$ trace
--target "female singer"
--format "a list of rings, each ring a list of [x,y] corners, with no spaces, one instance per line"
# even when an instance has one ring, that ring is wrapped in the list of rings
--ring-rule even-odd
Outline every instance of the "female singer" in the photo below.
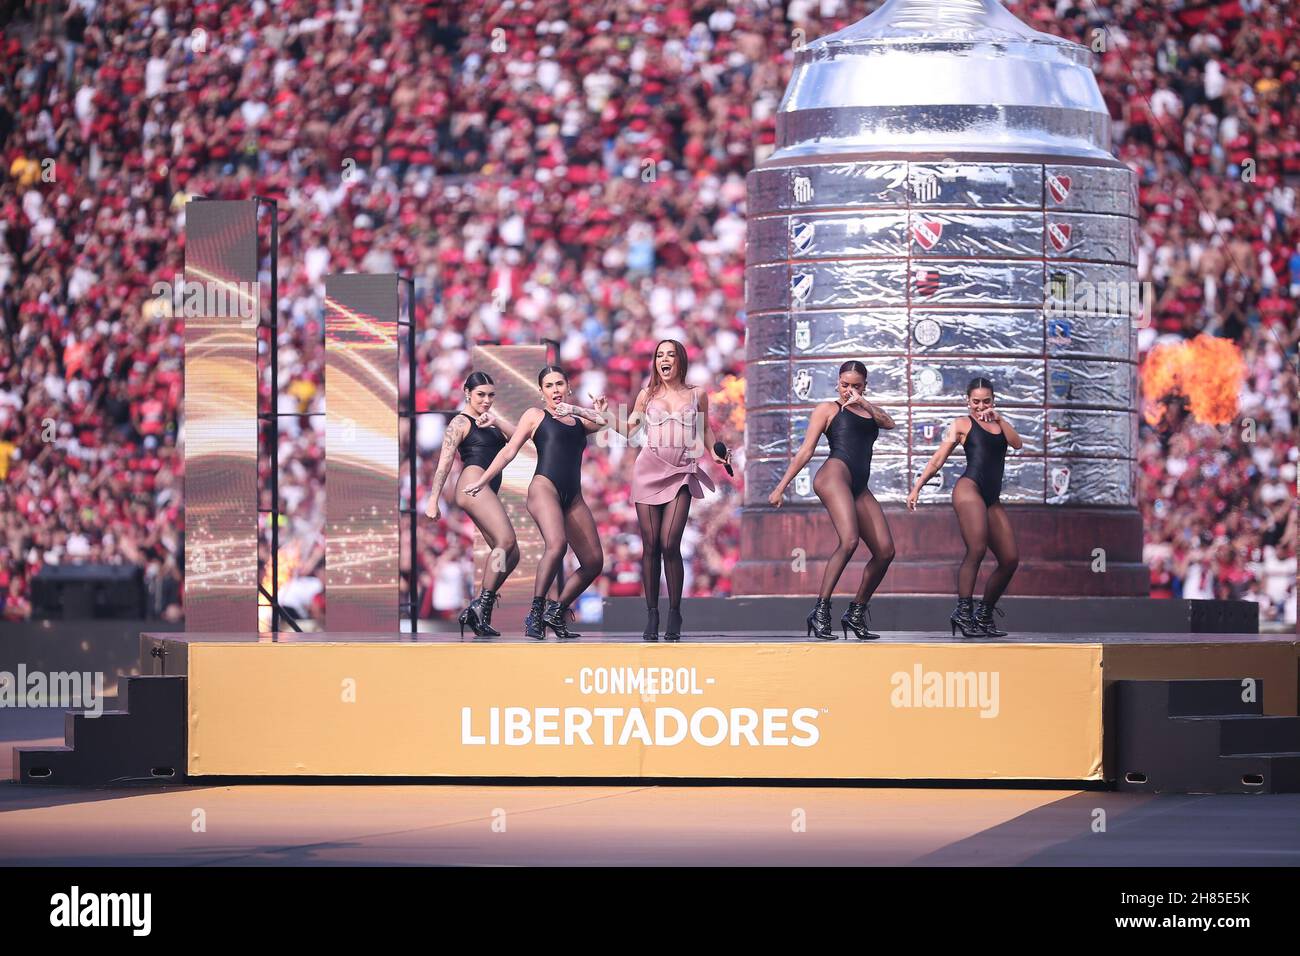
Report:
[[[850,629],[859,640],[877,639],[880,635],[869,631],[865,620],[870,599],[896,554],[893,541],[883,510],[868,488],[872,450],[881,428],[892,429],[896,425],[890,414],[865,399],[866,366],[853,359],[841,365],[837,384],[838,400],[819,403],[812,413],[804,442],[769,498],[769,505],[780,508],[786,487],[811,459],[821,435],[825,432],[831,453],[814,478],[813,488],[827,510],[838,536],[838,545],[826,564],[817,601],[806,621],[808,636],[824,640],[836,640],[831,627],[831,596],[860,539],[866,542],[872,554],[853,600],[839,622],[846,640]]]
[[[603,553],[595,521],[583,497],[580,482],[581,463],[588,433],[605,428],[605,399],[596,400],[596,411],[571,405],[567,376],[559,366],[548,365],[537,375],[544,406],[525,411],[508,443],[501,449],[481,476],[465,490],[474,497],[515,458],[526,440],[533,439],[538,454],[536,470],[527,491],[527,508],[543,536],[545,549],[536,571],[533,602],[525,621],[525,636],[542,641],[548,626],[558,639],[579,638],[580,634],[568,631],[565,621],[571,604],[602,571]],[[546,601],[546,594],[558,572],[567,548],[571,546],[580,563],[579,571],[566,581],[557,601]]]
[[[670,607],[664,637],[665,641],[679,641],[682,621],[680,608],[684,579],[684,566],[680,546],[693,498],[703,498],[703,486],[713,490],[715,485],[699,463],[706,449],[716,463],[727,465],[731,456],[721,457],[713,449],[716,441],[708,416],[708,397],[702,388],[684,384],[689,362],[683,344],[670,338],[656,344],[649,383],[640,390],[623,429],[611,418],[610,425],[630,441],[644,423],[645,441],[634,463],[631,494],[636,507],[642,543],[642,580],[648,619],[642,636],[645,641],[658,641],[658,604],[661,564],[667,580]]]
[[[440,518],[440,496],[451,467],[453,457],[458,451],[463,465],[455,494],[455,502],[472,520],[492,550],[483,572],[481,593],[458,616],[462,637],[467,624],[476,638],[500,636],[491,624],[491,616],[499,589],[518,564],[520,556],[514,529],[497,495],[501,482],[499,475],[491,480],[490,494],[479,498],[469,494],[468,489],[504,446],[516,429],[491,411],[495,396],[494,382],[485,372],[472,372],[465,382],[466,410],[457,413],[447,425],[426,511],[427,517]]]
[[[981,376],[970,381],[966,390],[969,414],[952,421],[941,443],[912,488],[906,507],[915,511],[921,487],[938,472],[958,443],[964,446],[967,466],[953,487],[952,502],[966,549],[958,577],[958,605],[950,617],[952,635],[960,627],[964,637],[1004,636],[1008,633],[997,628],[991,615],[1018,565],[1018,551],[1013,529],[1000,496],[1007,447],[1020,449],[1024,443],[1011,424],[995,410],[992,384]],[[998,563],[986,583],[982,600],[972,609],[974,583],[987,547],[992,549]]]

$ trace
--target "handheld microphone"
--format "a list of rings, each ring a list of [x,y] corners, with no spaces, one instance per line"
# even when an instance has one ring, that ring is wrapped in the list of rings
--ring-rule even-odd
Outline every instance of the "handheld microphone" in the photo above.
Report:
[[[720,441],[715,441],[713,448],[715,454],[724,459],[727,457],[727,447]],[[734,477],[734,472],[731,465],[728,463],[723,465],[729,477]]]

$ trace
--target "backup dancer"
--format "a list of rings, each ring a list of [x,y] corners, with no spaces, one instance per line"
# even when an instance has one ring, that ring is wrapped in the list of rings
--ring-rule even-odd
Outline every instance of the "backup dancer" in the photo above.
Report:
[[[1013,528],[1000,497],[1007,448],[1021,449],[1023,441],[1011,424],[995,410],[992,384],[985,378],[974,378],[966,387],[969,414],[952,421],[941,443],[912,488],[906,507],[915,511],[920,490],[941,468],[958,443],[964,446],[967,466],[953,487],[952,502],[966,549],[958,577],[958,605],[950,617],[952,635],[960,628],[964,637],[1006,636],[992,621],[997,600],[1005,591],[1018,565],[1018,550]],[[972,607],[974,583],[987,548],[992,550],[998,563],[986,582],[982,600]]]
[[[653,356],[649,384],[640,391],[624,428],[611,418],[610,425],[630,440],[645,425],[644,443],[634,463],[631,492],[636,508],[643,548],[642,561],[643,590],[647,606],[647,620],[642,639],[657,642],[659,623],[658,605],[661,566],[668,585],[669,609],[663,640],[679,642],[682,620],[680,608],[684,579],[684,565],[680,546],[693,498],[703,498],[703,487],[714,491],[715,485],[699,463],[706,450],[717,464],[727,464],[731,456],[721,457],[713,449],[716,440],[709,421],[707,396],[702,388],[684,384],[689,360],[681,342],[669,339],[658,342]]]
[[[448,422],[426,512],[431,519],[440,517],[440,497],[454,457],[458,453],[463,465],[454,496],[455,504],[468,514],[492,550],[484,569],[481,592],[458,616],[462,638],[467,624],[477,638],[499,636],[500,632],[491,626],[491,616],[499,589],[518,564],[520,557],[515,530],[498,496],[501,480],[499,475],[490,481],[490,494],[475,497],[466,491],[490,464],[514,432],[514,427],[491,412],[495,396],[494,382],[485,372],[473,372],[463,384],[467,405]]]
[[[811,459],[822,434],[826,435],[830,451],[828,460],[819,468],[812,486],[826,509],[838,536],[838,543],[824,569],[819,596],[806,621],[808,636],[824,640],[837,639],[831,628],[831,596],[860,539],[865,541],[872,555],[864,570],[856,594],[839,622],[846,640],[851,629],[858,640],[877,639],[880,635],[867,630],[868,603],[895,556],[894,542],[882,509],[868,487],[873,446],[881,428],[892,429],[896,425],[889,413],[865,399],[866,366],[852,359],[841,365],[837,384],[838,400],[819,403],[812,413],[804,442],[769,498],[770,505],[780,508],[786,487]]]
[[[537,377],[544,407],[525,410],[509,441],[478,479],[465,489],[467,494],[475,497],[516,457],[526,440],[532,439],[537,450],[537,466],[527,492],[526,506],[544,538],[545,550],[537,567],[533,602],[524,624],[525,636],[542,641],[548,626],[559,640],[580,637],[566,628],[565,615],[571,613],[571,603],[596,579],[603,565],[603,553],[596,524],[580,488],[580,470],[588,433],[605,428],[604,399],[597,400],[598,411],[572,405],[567,376],[559,366],[545,366]],[[565,552],[571,546],[580,563],[579,571],[566,581],[557,601],[547,601],[545,596],[561,566]]]

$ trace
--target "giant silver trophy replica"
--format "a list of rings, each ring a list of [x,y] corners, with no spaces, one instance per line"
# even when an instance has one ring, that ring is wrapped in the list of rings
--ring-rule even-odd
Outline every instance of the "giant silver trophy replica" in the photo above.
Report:
[[[921,497],[923,508],[904,517],[900,506],[950,420],[963,412],[966,383],[977,374],[993,381],[998,406],[1025,439],[1025,448],[1008,456],[1003,496],[1021,533],[1021,564],[1012,591],[1043,594],[1147,594],[1135,493],[1138,396],[1134,319],[1137,203],[1134,174],[1110,154],[1110,120],[1092,71],[1093,53],[1077,44],[1032,30],[993,0],[889,0],[871,17],[801,48],[778,114],[776,150],[748,178],[746,486],[736,593],[812,593],[817,575],[799,571],[800,554],[816,563],[834,547],[834,535],[811,489],[826,446],[790,486],[783,509],[770,509],[766,500],[803,440],[812,406],[833,397],[838,368],[848,358],[868,366],[868,396],[888,409],[899,425],[877,440],[870,487],[889,512],[899,554],[881,590],[949,593],[961,546],[947,501],[965,462],[959,448]],[[847,573],[840,586],[851,591],[857,578]]]

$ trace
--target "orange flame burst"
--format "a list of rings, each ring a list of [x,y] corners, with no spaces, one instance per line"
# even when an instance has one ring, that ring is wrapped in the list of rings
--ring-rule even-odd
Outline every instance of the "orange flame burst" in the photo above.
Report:
[[[725,413],[728,423],[738,432],[743,434],[745,423],[745,378],[727,374],[723,380],[719,389],[709,395],[710,406],[721,415]]]
[[[1231,422],[1238,412],[1238,396],[1246,372],[1239,347],[1230,340],[1202,334],[1187,342],[1154,346],[1140,369],[1144,396],[1144,417],[1149,424],[1157,426],[1164,420],[1170,399],[1181,396],[1186,399],[1189,411],[1197,421],[1218,426]]]

